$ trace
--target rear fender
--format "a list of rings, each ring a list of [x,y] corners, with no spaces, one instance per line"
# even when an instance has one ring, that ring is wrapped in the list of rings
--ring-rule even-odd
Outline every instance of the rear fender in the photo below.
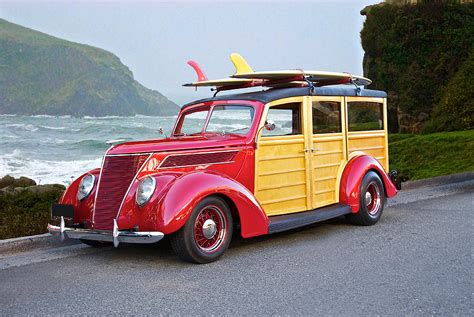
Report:
[[[244,238],[256,236],[268,233],[268,219],[260,205],[250,191],[245,187],[239,183],[223,175],[212,172],[204,171],[187,174],[177,179],[173,182],[160,202],[157,206],[157,213],[158,227],[166,234],[174,232],[180,229],[187,221],[194,207],[204,198],[211,195],[224,195],[234,203],[240,218],[241,234]]]
[[[397,191],[395,186],[390,179],[380,163],[374,158],[365,154],[361,154],[351,159],[346,165],[341,178],[339,196],[340,203],[349,205],[351,208],[353,213],[357,213],[359,210],[360,192],[360,188],[363,178],[368,171],[373,171],[377,173],[381,179],[384,185],[385,196],[389,198],[396,195]]]

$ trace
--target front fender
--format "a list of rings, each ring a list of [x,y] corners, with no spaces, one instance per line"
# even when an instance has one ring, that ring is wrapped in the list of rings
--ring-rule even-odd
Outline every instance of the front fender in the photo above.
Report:
[[[339,202],[350,206],[353,213],[357,213],[359,210],[360,194],[360,188],[363,177],[369,171],[375,171],[381,178],[384,185],[385,195],[389,198],[395,196],[397,192],[396,188],[379,162],[374,158],[368,155],[360,155],[351,159],[346,165],[341,178],[339,196]]]
[[[239,215],[241,227],[241,235],[246,238],[260,235],[268,233],[268,218],[252,193],[245,187],[239,183],[223,175],[206,171],[187,174],[175,180],[168,189],[161,201],[157,206],[157,213],[158,227],[166,234],[174,232],[180,229],[186,222],[197,203],[207,196],[215,194],[223,195],[230,199],[235,205]]]
[[[94,199],[98,184],[99,178],[100,170],[101,169],[97,168],[86,173],[75,179],[68,187],[59,200],[59,204],[66,204],[73,205],[74,211],[74,223],[84,223],[86,227],[90,227],[91,225],[92,212],[94,204]],[[90,194],[86,198],[81,201],[77,200],[77,192],[82,178],[89,174],[95,175],[95,183],[93,188]]]

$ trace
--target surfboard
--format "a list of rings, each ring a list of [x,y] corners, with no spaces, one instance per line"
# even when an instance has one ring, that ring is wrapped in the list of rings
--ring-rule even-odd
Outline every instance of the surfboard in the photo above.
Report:
[[[300,69],[290,70],[262,71],[254,71],[242,56],[236,53],[232,53],[230,58],[235,68],[235,73],[230,77],[234,78],[249,79],[272,81],[288,79],[294,79],[307,80],[324,85],[324,83],[354,83],[361,86],[369,85],[372,81],[369,79],[361,76],[353,75],[348,73],[332,72],[312,70],[304,70]]]

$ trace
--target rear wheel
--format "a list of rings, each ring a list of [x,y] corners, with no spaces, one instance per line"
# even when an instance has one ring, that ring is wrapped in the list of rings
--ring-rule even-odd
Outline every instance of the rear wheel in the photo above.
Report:
[[[386,200],[383,184],[379,176],[374,171],[369,171],[363,178],[360,188],[360,192],[359,211],[354,214],[349,214],[348,218],[351,223],[358,225],[375,225],[381,217]]]
[[[208,263],[216,260],[223,255],[229,244],[232,236],[233,228],[233,223],[231,213],[229,208],[225,201],[217,197],[210,196],[204,199],[194,208],[186,224],[177,232],[171,238],[171,245],[176,254],[183,260],[196,263]]]
[[[92,240],[80,239],[81,242],[87,245],[94,247],[101,247],[112,246],[112,243],[109,242],[99,241]]]

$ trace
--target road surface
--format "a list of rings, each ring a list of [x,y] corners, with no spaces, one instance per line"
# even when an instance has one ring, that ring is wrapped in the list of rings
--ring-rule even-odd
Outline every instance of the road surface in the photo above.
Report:
[[[96,249],[81,245],[64,246],[19,253],[0,255],[0,315],[87,314],[114,314],[257,315],[329,315],[473,315],[473,239],[474,181],[461,185],[419,189],[403,192],[385,210],[381,220],[376,226],[360,227],[347,224],[342,218],[284,233],[234,242],[220,261],[205,265],[196,265],[180,262],[166,242],[156,246],[109,248]]]

